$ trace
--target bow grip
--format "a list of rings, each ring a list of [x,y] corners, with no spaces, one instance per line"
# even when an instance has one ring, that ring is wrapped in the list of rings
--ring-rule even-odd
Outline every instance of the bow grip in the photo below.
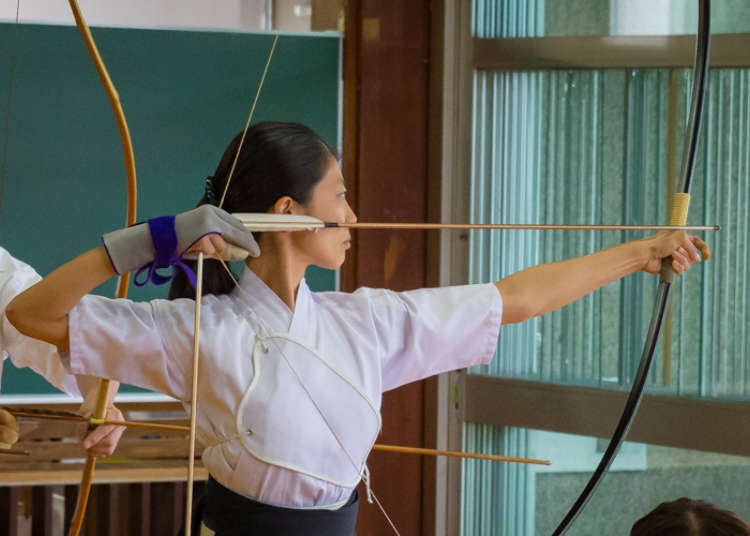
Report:
[[[676,226],[682,226],[686,225],[688,211],[690,200],[690,193],[675,193],[673,197],[672,210],[670,218],[669,225]],[[662,266],[660,272],[660,282],[672,284],[676,275],[672,267],[672,256],[662,259]]]

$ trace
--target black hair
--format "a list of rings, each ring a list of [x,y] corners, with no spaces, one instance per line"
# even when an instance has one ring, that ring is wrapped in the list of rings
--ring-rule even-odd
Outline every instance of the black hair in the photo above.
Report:
[[[331,159],[336,159],[336,152],[317,134],[310,128],[298,123],[268,121],[255,124],[247,130],[239,155],[237,151],[242,139],[242,132],[236,135],[226,149],[212,177],[207,178],[206,192],[197,205],[210,203],[217,204],[221,200],[235,157],[237,160],[222,208],[230,213],[237,212],[253,213],[266,212],[283,196],[288,196],[303,205],[310,201],[314,187],[323,177]],[[234,283],[218,261],[209,258],[204,263],[203,294],[225,294],[232,290]],[[194,296],[194,290],[185,275],[181,271],[173,280],[170,288],[169,299]],[[195,261],[185,261],[191,269],[195,269]]]
[[[662,503],[655,509],[635,523],[630,532],[631,536],[750,536],[750,527],[735,514],[728,510],[722,509],[706,501],[681,498],[674,501]]]

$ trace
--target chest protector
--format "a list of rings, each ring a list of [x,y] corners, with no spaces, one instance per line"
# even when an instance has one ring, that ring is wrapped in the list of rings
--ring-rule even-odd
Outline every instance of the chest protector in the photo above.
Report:
[[[236,412],[236,428],[244,447],[255,457],[267,463],[295,471],[345,487],[355,487],[365,472],[365,462],[380,430],[381,422],[378,407],[360,386],[360,382],[344,374],[336,361],[345,362],[347,356],[324,356],[302,341],[284,333],[268,333],[257,337],[253,351],[253,379],[243,395]]]

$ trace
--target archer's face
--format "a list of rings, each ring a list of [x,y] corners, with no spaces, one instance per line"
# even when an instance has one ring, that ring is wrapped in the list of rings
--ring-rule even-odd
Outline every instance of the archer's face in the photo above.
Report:
[[[307,204],[298,206],[300,213],[317,218],[324,221],[343,223],[352,223],[358,221],[347,201],[344,179],[337,161],[331,157],[329,166],[324,176],[314,187],[311,199]],[[336,269],[344,262],[347,249],[351,248],[351,236],[348,229],[330,228],[312,232],[294,233],[294,240],[298,250],[304,256],[309,263],[328,269]]]

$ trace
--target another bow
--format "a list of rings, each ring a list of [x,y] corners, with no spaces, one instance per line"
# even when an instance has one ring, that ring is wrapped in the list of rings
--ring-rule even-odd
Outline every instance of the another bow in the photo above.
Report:
[[[115,87],[111,80],[88,27],[75,0],[68,0],[75,19],[77,27],[82,36],[108,97],[116,119],[122,143],[127,177],[127,207],[126,226],[136,224],[137,194],[137,184],[134,155],[129,131],[124,113]],[[96,457],[89,455],[85,465],[80,486],[78,499],[69,534],[71,536],[77,536],[82,526],[96,463]],[[106,413],[108,398],[112,383],[107,379],[101,379],[93,419],[103,419]],[[129,274],[124,274],[119,277],[116,293],[116,298],[126,298],[129,284]]]

